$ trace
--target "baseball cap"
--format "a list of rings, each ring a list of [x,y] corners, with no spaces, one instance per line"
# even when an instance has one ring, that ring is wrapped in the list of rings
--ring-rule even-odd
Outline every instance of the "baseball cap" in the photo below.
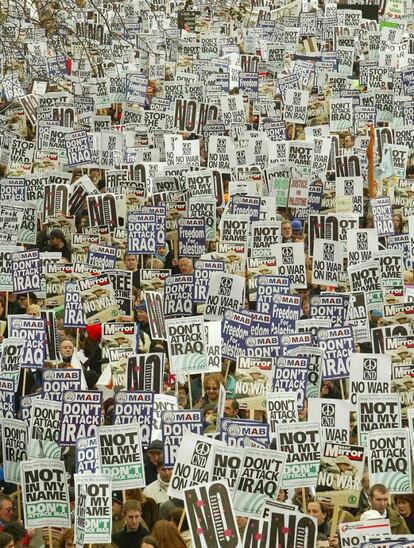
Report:
[[[293,230],[299,231],[303,229],[301,221],[298,219],[294,219],[291,224],[292,231]]]

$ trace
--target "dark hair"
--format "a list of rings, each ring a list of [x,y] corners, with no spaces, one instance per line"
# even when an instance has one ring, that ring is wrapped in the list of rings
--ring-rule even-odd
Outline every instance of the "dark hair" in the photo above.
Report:
[[[14,541],[13,537],[11,534],[4,532],[0,532],[0,548],[5,548],[10,542]]]
[[[61,548],[65,548],[66,542],[71,539],[73,543],[74,539],[74,531],[73,527],[68,529],[64,530],[60,538],[59,537],[59,542],[58,547]]]
[[[414,511],[414,496],[410,494],[398,494],[394,496],[394,503],[397,504],[399,500],[408,502],[410,504],[411,512]]]
[[[375,484],[369,489],[368,496],[370,498],[372,498],[374,495],[375,491],[377,491],[382,494],[387,494],[387,496],[389,492],[387,488],[382,484]]]
[[[26,530],[24,526],[20,523],[17,521],[13,521],[15,522],[10,522],[5,524],[4,527],[4,532],[8,533],[13,536],[14,541],[18,541],[22,540],[25,536],[26,534]]]

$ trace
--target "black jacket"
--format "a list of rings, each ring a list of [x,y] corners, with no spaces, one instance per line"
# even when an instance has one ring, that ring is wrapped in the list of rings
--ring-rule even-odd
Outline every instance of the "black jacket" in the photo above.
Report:
[[[148,530],[140,525],[137,531],[131,532],[126,532],[126,527],[122,530],[112,535],[112,542],[120,548],[137,548],[139,545],[142,538],[150,534]]]

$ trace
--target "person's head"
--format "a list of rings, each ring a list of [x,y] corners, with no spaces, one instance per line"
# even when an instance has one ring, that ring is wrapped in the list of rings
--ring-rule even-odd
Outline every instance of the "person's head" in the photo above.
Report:
[[[65,338],[60,342],[59,349],[61,357],[63,361],[70,361],[71,357],[73,356],[74,350],[74,345],[71,339],[67,338]]]
[[[20,548],[23,546],[22,542],[27,532],[24,526],[18,521],[8,523],[4,525],[4,532],[9,533],[13,538],[15,544],[15,548]]]
[[[320,503],[315,501],[310,501],[312,502],[308,502],[307,509],[307,513],[312,516],[317,520],[319,526],[320,525],[325,522],[325,520],[327,516],[326,512],[323,510]]]
[[[371,509],[376,510],[382,514],[383,514],[388,504],[389,493],[387,488],[381,484],[376,484],[371,487],[369,491],[368,498],[370,505]]]
[[[163,456],[162,455],[162,445],[160,441],[158,440],[154,440],[150,445],[147,451],[147,455],[148,459],[151,463],[152,464],[156,466],[158,462],[159,457]]]
[[[34,318],[39,318],[41,314],[41,309],[40,305],[36,304],[30,304],[27,309],[27,314],[28,314]]]
[[[176,507],[175,509],[171,511],[170,516],[170,521],[172,522],[178,527],[181,521],[181,527],[180,531],[187,531],[189,528],[187,518],[185,514],[183,519],[182,516],[184,512],[184,509],[179,507]]]
[[[125,254],[124,258],[124,262],[126,270],[135,272],[138,268],[137,255]]]
[[[283,238],[286,239],[290,239],[292,236],[292,230],[290,221],[286,220],[281,223],[281,233]]]
[[[169,521],[165,520],[158,520],[155,524],[152,530],[152,534],[159,543],[159,548],[186,548],[186,544],[178,531],[177,527]]]
[[[151,535],[147,535],[141,539],[140,548],[158,548],[159,546],[158,541]]]
[[[352,148],[354,145],[354,139],[352,135],[351,134],[347,134],[344,138],[344,148]]]
[[[140,522],[142,510],[141,503],[136,500],[132,499],[127,501],[123,504],[122,511],[122,515],[128,532],[132,532],[137,531],[140,525]]]
[[[163,463],[163,459],[160,455],[157,460],[157,471],[160,478],[163,482],[169,483],[172,475],[173,469],[174,468],[165,468]]]
[[[229,418],[237,416],[239,408],[239,403],[234,399],[226,399],[224,407],[224,416]]]
[[[193,264],[192,259],[188,258],[180,258],[178,262],[178,266],[181,274],[185,274],[184,275],[193,273]]]
[[[408,518],[411,514],[414,509],[414,496],[412,495],[399,494],[394,496],[394,502],[399,512],[404,518]]]
[[[7,533],[3,531],[4,532],[0,532],[0,548],[14,548],[15,544],[14,545],[14,540],[11,534]]]
[[[182,406],[186,404],[188,399],[188,390],[186,386],[187,385],[182,384],[178,386],[177,394],[178,392],[178,404]]]
[[[54,248],[59,249],[61,249],[66,243],[66,239],[62,230],[58,229],[55,229],[50,232],[48,239],[49,237],[49,245]]]
[[[138,322],[143,323],[148,323],[148,316],[146,303],[143,300],[136,308],[136,314]]]
[[[223,378],[221,374],[217,373],[211,373],[206,375],[205,374],[204,383],[204,390],[207,394],[209,402],[214,402],[218,401],[220,385],[222,384]]]
[[[8,495],[0,494],[0,521],[4,523],[12,521],[13,513],[13,508],[12,499]]]
[[[123,502],[122,494],[121,492],[113,491],[112,496],[112,516],[118,519],[122,516],[122,512]]]
[[[400,233],[402,231],[403,225],[403,219],[401,214],[396,212],[394,212],[393,217],[393,222],[394,230],[396,233]]]
[[[59,548],[73,548],[75,547],[74,538],[74,531],[71,527],[70,529],[66,529],[62,534],[59,540]]]

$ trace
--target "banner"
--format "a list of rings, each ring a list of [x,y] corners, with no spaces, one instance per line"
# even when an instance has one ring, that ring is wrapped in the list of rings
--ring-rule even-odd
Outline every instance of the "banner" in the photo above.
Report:
[[[132,423],[125,425],[121,425],[101,426],[97,428],[98,452],[100,473],[111,478],[113,490],[126,489],[141,487],[145,487],[144,466],[141,441],[140,428],[138,424]]]
[[[4,418],[1,423],[1,433],[3,461],[4,481],[17,484],[21,484],[20,463],[27,460],[28,438],[28,433],[27,424],[21,420]]]
[[[60,446],[75,446],[77,438],[84,437],[90,437],[95,435],[96,429],[102,422],[102,409],[103,395],[101,391],[97,391],[75,390],[71,389],[63,393],[61,417],[60,442]]]
[[[276,438],[278,449],[287,455],[285,466],[281,482],[283,488],[298,487],[314,487],[316,484],[320,459],[321,446],[319,424],[306,422],[308,423],[299,423],[279,424],[276,429],[277,433]]]
[[[368,460],[369,480],[371,485],[382,484],[388,489],[391,494],[398,493],[411,493],[412,470],[409,433],[407,429],[387,429],[369,433],[367,437]]]
[[[64,463],[60,461],[44,459],[30,460],[21,462],[22,494],[24,513],[24,523],[27,528],[50,527],[56,526],[65,527],[70,527],[71,521],[71,517],[67,479]]]

